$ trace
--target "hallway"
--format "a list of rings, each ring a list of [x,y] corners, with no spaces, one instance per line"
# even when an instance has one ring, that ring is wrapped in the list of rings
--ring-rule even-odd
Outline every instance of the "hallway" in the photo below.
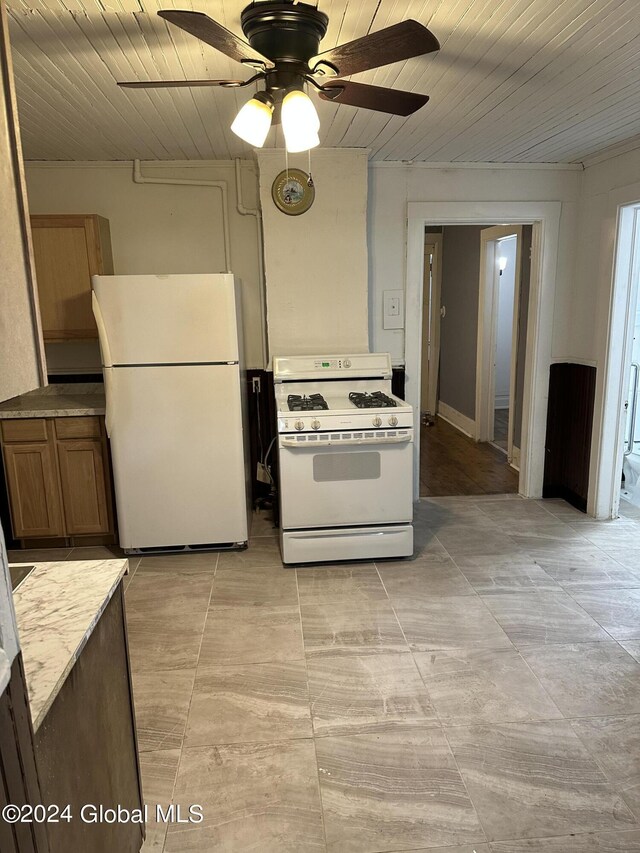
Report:
[[[436,418],[435,425],[421,428],[420,497],[518,493],[518,473],[508,465],[505,455],[489,443],[477,443],[440,418]]]

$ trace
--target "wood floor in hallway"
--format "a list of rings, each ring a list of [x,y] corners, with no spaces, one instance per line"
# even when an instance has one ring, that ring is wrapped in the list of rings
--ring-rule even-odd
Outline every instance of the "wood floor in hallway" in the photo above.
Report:
[[[436,418],[435,425],[421,428],[420,496],[444,496],[518,493],[518,473],[507,463],[505,455],[489,443],[477,443],[440,418]]]

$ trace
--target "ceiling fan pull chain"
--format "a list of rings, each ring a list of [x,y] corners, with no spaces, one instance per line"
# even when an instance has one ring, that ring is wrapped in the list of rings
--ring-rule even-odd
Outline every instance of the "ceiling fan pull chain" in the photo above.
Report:
[[[311,188],[314,187],[314,183],[312,175],[311,164],[311,149],[308,149],[308,175],[307,186]]]

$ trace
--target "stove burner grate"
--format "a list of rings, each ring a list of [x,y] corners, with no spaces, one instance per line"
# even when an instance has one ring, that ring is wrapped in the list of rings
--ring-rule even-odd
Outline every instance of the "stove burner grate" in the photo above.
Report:
[[[290,394],[287,399],[288,406],[290,411],[304,411],[327,410],[329,407],[322,394],[313,394],[306,396]]]
[[[356,407],[361,409],[378,408],[389,408],[397,406],[397,402],[381,391],[376,391],[371,393],[365,392],[353,392],[349,393],[349,399]]]

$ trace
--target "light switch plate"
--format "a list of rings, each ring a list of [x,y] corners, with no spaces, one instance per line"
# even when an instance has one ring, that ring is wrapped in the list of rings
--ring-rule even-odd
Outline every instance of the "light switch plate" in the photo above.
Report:
[[[395,290],[385,290],[383,293],[383,329],[403,329],[405,324],[404,291],[400,289]]]

